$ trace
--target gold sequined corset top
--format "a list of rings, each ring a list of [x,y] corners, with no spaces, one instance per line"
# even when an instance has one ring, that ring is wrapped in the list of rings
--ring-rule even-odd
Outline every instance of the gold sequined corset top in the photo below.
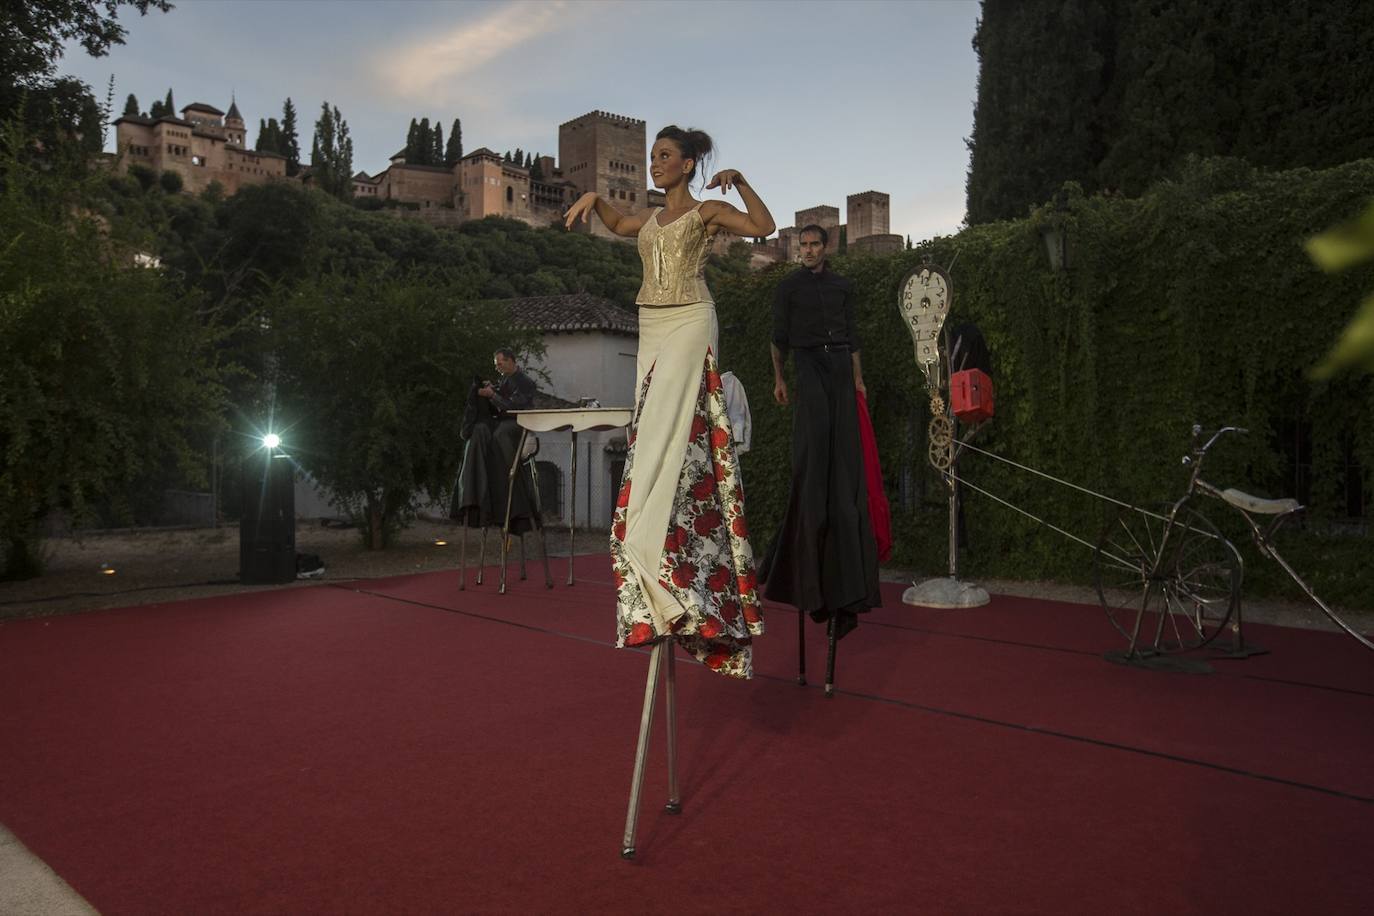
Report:
[[[663,208],[655,208],[638,233],[638,248],[643,264],[643,281],[635,304],[649,306],[665,306],[714,301],[703,277],[710,239],[699,211],[699,202],[696,207],[666,225],[661,225],[658,220]]]

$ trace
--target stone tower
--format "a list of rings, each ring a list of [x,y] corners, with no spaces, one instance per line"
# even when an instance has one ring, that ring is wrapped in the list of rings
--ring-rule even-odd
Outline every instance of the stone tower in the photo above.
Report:
[[[227,144],[236,145],[242,148],[247,149],[245,124],[237,107],[236,100],[231,98],[231,106],[225,117],[224,124]]]
[[[863,237],[889,234],[889,206],[890,198],[888,194],[871,190],[847,196],[847,240],[850,244]]]
[[[575,184],[580,192],[595,191],[625,213],[637,212],[645,207],[648,182],[645,121],[601,111],[594,111],[562,124],[559,129],[559,159],[563,178]],[[597,219],[589,222],[595,235],[614,237]]]
[[[823,227],[827,233],[827,239],[826,254],[833,254],[838,251],[840,223],[838,208],[826,205],[820,205],[804,210],[796,211],[794,226],[798,233],[807,225],[812,224]]]

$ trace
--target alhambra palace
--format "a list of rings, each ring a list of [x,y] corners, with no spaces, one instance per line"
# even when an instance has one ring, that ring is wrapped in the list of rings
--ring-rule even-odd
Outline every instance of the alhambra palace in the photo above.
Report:
[[[629,213],[663,204],[663,194],[647,185],[647,147],[645,121],[595,110],[559,125],[558,157],[540,157],[538,170],[545,180],[532,180],[531,169],[510,161],[485,146],[466,154],[450,168],[407,163],[403,151],[392,157],[387,168],[373,176],[360,171],[353,178],[353,197],[393,202],[391,212],[439,225],[452,225],[489,216],[513,218],[541,228],[555,222],[581,193],[593,190]],[[186,192],[197,193],[217,182],[230,195],[247,185],[276,180],[310,181],[309,168],[289,179],[284,156],[248,149],[245,122],[234,102],[227,113],[201,102],[183,106],[180,118],[124,116],[115,121],[120,171],[136,165],[181,175]],[[777,237],[752,245],[751,259],[755,266],[798,258],[797,227],[816,223],[829,231],[831,251],[837,249],[843,227],[848,252],[882,254],[902,249],[903,239],[889,232],[889,194],[871,190],[846,197],[847,222],[842,225],[837,207],[821,205],[796,212],[794,225],[779,230]],[[715,239],[715,250],[722,254],[735,239],[723,233]],[[593,220],[589,232],[614,237],[598,222]]]

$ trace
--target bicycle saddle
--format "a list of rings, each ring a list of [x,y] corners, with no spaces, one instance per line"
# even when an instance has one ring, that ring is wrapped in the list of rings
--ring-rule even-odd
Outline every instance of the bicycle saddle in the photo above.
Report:
[[[1233,488],[1222,491],[1221,496],[1225,502],[1243,511],[1256,514],[1273,515],[1286,514],[1300,510],[1302,506],[1293,498],[1273,499],[1266,499],[1248,494]]]

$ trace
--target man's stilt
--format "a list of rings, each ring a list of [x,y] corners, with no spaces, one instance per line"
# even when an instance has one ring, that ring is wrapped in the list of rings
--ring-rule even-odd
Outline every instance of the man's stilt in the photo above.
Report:
[[[481,543],[479,555],[479,567],[477,571],[475,581],[477,585],[481,585],[483,580],[485,565],[487,534],[486,526],[479,529],[481,532]]]
[[[799,671],[797,679],[797,683],[802,686],[806,686],[805,633],[807,616],[805,612],[798,609],[798,635],[799,657]]]
[[[833,698],[834,682],[834,672],[838,627],[838,612],[832,610],[828,625],[828,650],[824,692],[827,698]]]
[[[628,859],[634,858],[639,802],[643,781],[657,688],[659,672],[662,664],[662,659],[668,640],[657,642],[651,652],[641,724],[635,757],[630,796],[622,847],[622,857]]]
[[[466,566],[467,550],[468,532],[466,523],[463,520],[460,524],[461,533],[460,562],[460,570],[459,591],[465,590],[466,584]]]

